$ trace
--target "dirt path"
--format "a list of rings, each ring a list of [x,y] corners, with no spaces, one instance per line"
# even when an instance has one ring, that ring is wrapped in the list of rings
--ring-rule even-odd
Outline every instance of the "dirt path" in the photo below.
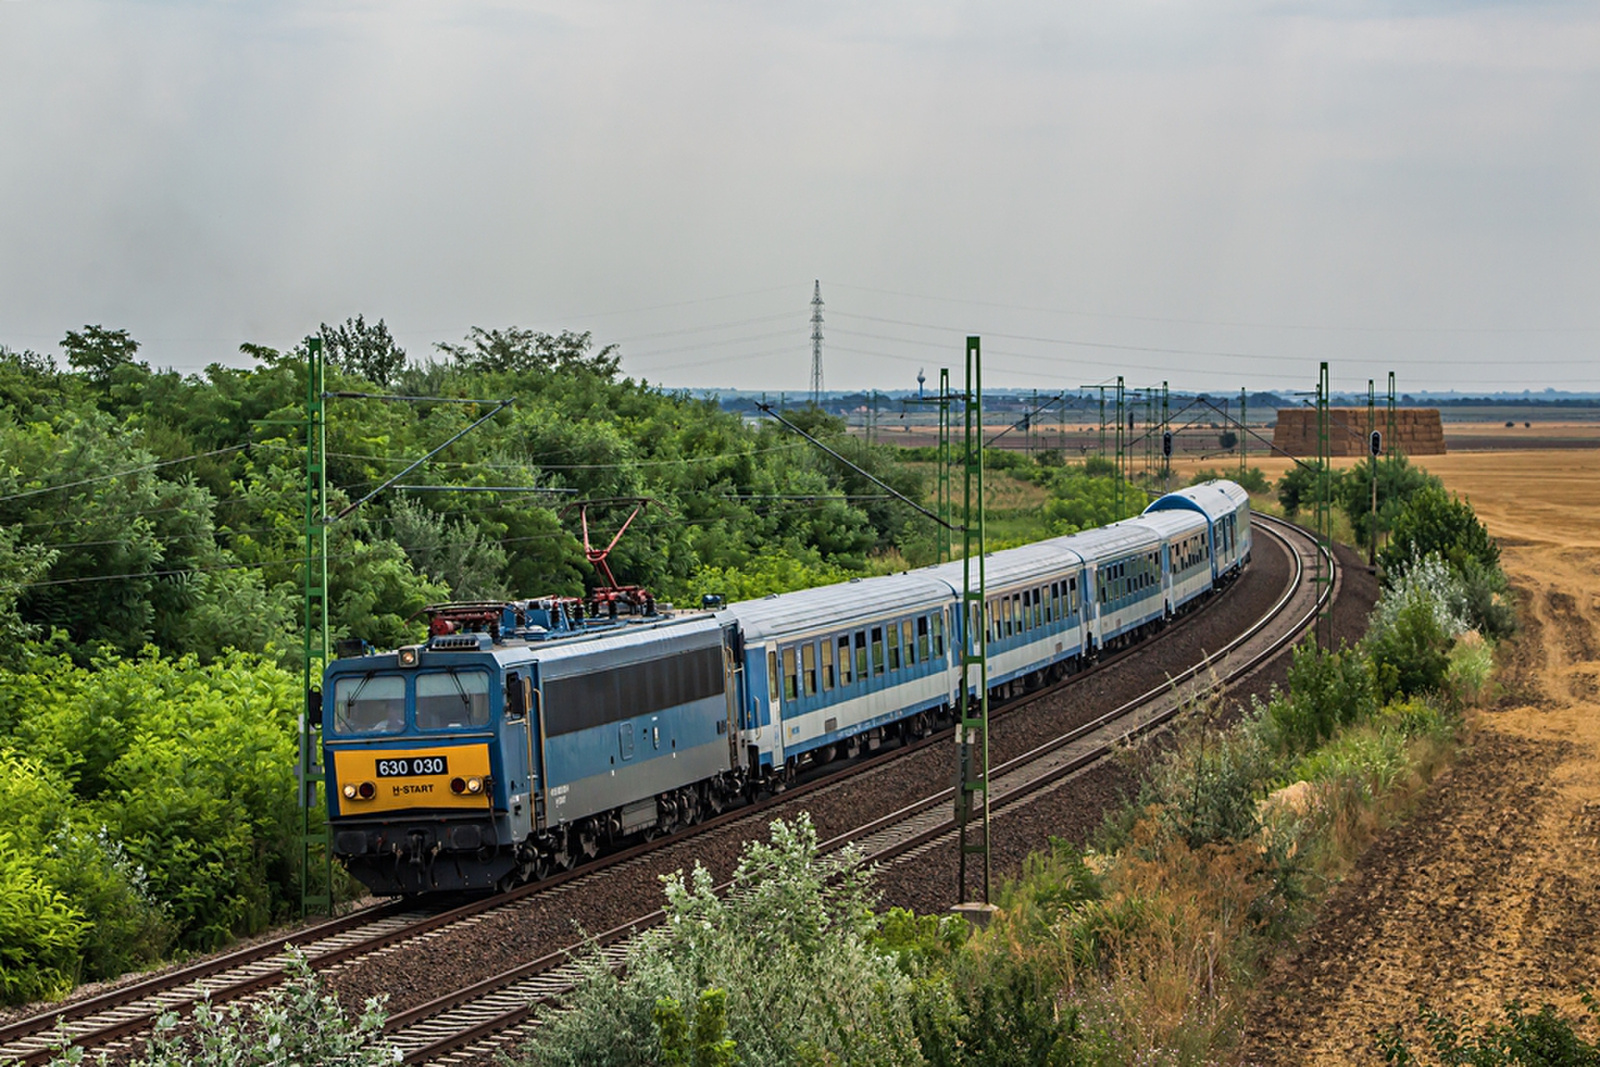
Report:
[[[1600,456],[1504,453],[1430,458],[1429,466],[1471,499],[1503,546],[1503,563],[1521,599],[1523,630],[1503,651],[1502,693],[1493,705],[1473,715],[1461,758],[1450,774],[1435,785],[1407,825],[1387,834],[1363,857],[1355,874],[1335,891],[1320,921],[1269,977],[1248,1021],[1240,1062],[1252,1064],[1379,1064],[1372,1038],[1383,1028],[1403,1022],[1417,1047],[1424,1044],[1413,1019],[1419,997],[1445,1013],[1493,1017],[1508,998],[1553,1003],[1578,1015],[1578,989],[1600,979],[1600,662]]]

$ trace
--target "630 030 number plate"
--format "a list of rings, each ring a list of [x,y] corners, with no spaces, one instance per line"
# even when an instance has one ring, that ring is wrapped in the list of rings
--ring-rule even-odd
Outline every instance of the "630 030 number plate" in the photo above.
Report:
[[[383,778],[429,775],[440,775],[448,773],[447,760],[445,756],[417,756],[376,760],[376,777]]]

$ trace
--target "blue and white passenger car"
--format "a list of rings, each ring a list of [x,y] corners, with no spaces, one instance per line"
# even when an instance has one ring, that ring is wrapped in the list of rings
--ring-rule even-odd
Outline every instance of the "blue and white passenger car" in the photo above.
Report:
[[[742,639],[743,706],[740,713],[750,769],[758,776],[814,760],[824,762],[840,752],[878,747],[886,730],[904,722],[916,733],[931,728],[923,714],[952,703],[951,659],[947,636],[953,597],[949,585],[922,571],[865,579],[731,604],[718,617],[737,627]]]

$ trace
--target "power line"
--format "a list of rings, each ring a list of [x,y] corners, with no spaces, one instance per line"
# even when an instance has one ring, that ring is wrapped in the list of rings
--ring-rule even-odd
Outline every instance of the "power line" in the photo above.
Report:
[[[0,503],[97,483],[112,480],[132,474],[145,473],[169,466],[238,451],[251,447],[250,443],[246,443],[175,459],[163,461],[152,464],[113,473],[42,488],[20,492],[0,497]]]
[[[1007,310],[1034,312],[1078,317],[1167,324],[1319,332],[1512,334],[1531,333],[1592,333],[1600,329],[1593,326],[1563,327],[1382,327],[1355,325],[1326,325],[1251,322],[1240,320],[1218,320],[1109,313],[1011,304],[974,299],[931,296],[831,281],[830,284],[844,288],[933,302],[997,308]]]

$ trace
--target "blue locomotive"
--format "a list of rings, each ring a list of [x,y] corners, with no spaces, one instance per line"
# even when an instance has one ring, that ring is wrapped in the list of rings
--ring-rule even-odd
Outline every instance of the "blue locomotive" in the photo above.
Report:
[[[617,842],[673,832],[758,792],[781,790],[800,769],[937,729],[961,702],[960,650],[971,626],[986,626],[991,692],[1006,696],[1058,680],[1107,651],[1136,641],[1235,577],[1250,559],[1249,496],[1233,482],[1216,481],[1164,495],[1136,519],[988,555],[984,618],[962,619],[960,562],[690,612],[656,611],[654,603],[596,618],[570,597],[430,608],[430,638],[422,645],[335,660],[324,678],[324,752],[331,847],[349,871],[378,895],[500,888],[577,864]]]

